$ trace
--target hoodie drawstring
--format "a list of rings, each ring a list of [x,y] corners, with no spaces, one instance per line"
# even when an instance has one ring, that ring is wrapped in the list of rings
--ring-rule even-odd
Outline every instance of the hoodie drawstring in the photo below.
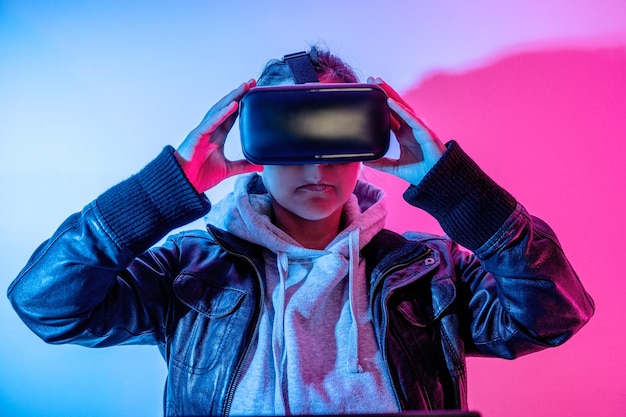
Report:
[[[279,275],[277,300],[274,301],[274,322],[272,328],[272,338],[274,362],[275,380],[275,408],[278,415],[286,414],[286,406],[283,394],[284,370],[286,366],[285,341],[284,337],[285,315],[286,279],[287,281],[289,268],[288,263],[289,262],[287,253],[280,251],[277,254],[277,264]]]
[[[358,300],[355,300],[355,286],[358,279],[360,255],[359,246],[359,229],[353,229],[349,235],[349,256],[348,254],[349,270],[348,282],[349,288],[349,303],[352,322],[350,333],[352,336],[352,340],[350,340],[350,345],[353,350],[351,355],[348,357],[349,362],[348,366],[350,371],[354,373],[358,373],[365,372],[360,362],[359,339],[359,327],[360,313]]]

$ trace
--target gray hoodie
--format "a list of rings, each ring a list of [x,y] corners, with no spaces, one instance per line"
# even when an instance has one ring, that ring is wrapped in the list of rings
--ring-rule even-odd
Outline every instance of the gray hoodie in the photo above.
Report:
[[[358,181],[354,193],[344,207],[345,228],[323,251],[304,248],[271,222],[271,198],[268,193],[250,194],[246,191],[260,179],[257,174],[248,174],[237,179],[233,192],[214,206],[207,218],[208,222],[265,248],[264,259],[266,267],[265,298],[257,339],[236,389],[230,415],[328,414],[332,413],[399,412],[381,353],[378,349],[368,311],[367,281],[364,262],[359,252],[383,226],[387,214],[383,191],[365,182]]]

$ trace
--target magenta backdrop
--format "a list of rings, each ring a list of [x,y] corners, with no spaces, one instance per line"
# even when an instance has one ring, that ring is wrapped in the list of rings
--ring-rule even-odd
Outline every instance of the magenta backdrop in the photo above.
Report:
[[[568,46],[544,47],[506,54],[481,66],[453,73],[434,73],[407,91],[405,96],[441,138],[456,138],[491,176],[515,195],[534,214],[546,220],[553,226],[580,277],[596,301],[597,312],[591,323],[564,346],[512,361],[475,359],[469,361],[470,405],[487,416],[626,416],[626,369],[623,352],[626,341],[623,324],[625,283],[623,276],[623,238],[626,231],[625,159],[626,153],[626,47],[599,48]],[[391,208],[396,214],[388,222],[396,231],[413,228],[416,217],[426,230],[441,231],[430,218],[401,203],[400,195],[406,184],[375,173],[367,173],[391,193]]]

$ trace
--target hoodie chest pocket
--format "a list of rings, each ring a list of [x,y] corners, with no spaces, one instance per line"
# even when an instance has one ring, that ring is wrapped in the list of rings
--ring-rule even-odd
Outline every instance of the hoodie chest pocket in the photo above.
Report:
[[[235,346],[243,340],[242,333],[246,327],[247,319],[242,307],[246,298],[246,292],[240,289],[215,286],[196,276],[189,274],[178,276],[174,283],[174,293],[184,306],[175,317],[175,329],[168,345],[168,360],[172,365],[194,374],[200,374],[208,372],[225,359],[225,355],[236,350]]]

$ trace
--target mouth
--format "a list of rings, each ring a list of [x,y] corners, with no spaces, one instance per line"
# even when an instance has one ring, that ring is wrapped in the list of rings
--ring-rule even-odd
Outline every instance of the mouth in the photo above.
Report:
[[[297,188],[299,189],[308,191],[319,192],[325,192],[330,190],[333,189],[333,186],[329,184],[321,183],[312,183],[310,184],[306,184],[299,187]]]

